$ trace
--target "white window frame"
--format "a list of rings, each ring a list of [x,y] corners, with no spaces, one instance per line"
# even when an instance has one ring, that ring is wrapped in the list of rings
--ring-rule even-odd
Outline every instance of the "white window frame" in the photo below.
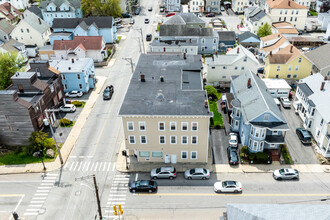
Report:
[[[143,121],[137,123],[139,123],[139,131],[146,131],[146,123]],[[141,125],[144,125],[144,130],[141,129]]]
[[[281,67],[280,69],[281,66],[278,65],[277,67],[277,71],[280,71]]]
[[[141,135],[140,138],[140,144],[147,144],[147,136],[145,135]],[[146,138],[145,139],[145,143],[142,143],[142,137]]]
[[[299,69],[299,65],[296,65],[295,70],[296,71],[300,70]]]
[[[198,131],[198,122],[191,122],[191,131]],[[193,127],[193,124],[196,123],[196,130],[193,129],[194,125]]]
[[[128,139],[129,144],[136,144],[135,136],[134,135],[130,135],[129,134]],[[131,137],[133,137],[134,141],[134,142],[135,143],[131,142]]]
[[[181,136],[181,144],[186,145],[188,144],[188,136]],[[183,139],[186,138],[186,143],[183,142]]]
[[[158,130],[160,131],[165,131],[166,129],[165,122],[164,121],[160,121],[159,123],[158,121]],[[163,123],[164,125],[164,129],[162,130],[160,128],[160,124]]]
[[[166,144],[166,136],[164,135],[160,135],[159,138],[159,144]],[[164,137],[164,143],[161,143],[161,137]]]
[[[195,145],[198,144],[198,136],[191,136],[191,144]],[[196,143],[193,143],[193,138],[196,137]]]
[[[127,129],[128,131],[134,131],[134,122],[132,121],[127,121]],[[129,127],[130,127],[129,124],[132,123],[132,129],[130,130]]]
[[[188,151],[181,151],[181,159],[183,160],[187,160],[188,158]],[[186,158],[183,158],[183,153],[187,154],[186,155]]]
[[[290,65],[288,69],[288,71],[291,71],[292,69],[292,65]]]
[[[176,131],[177,129],[177,123],[175,122],[170,122],[170,131]],[[172,130],[172,125],[176,126],[174,128],[174,130]]]
[[[197,160],[198,156],[198,152],[196,151],[191,151],[190,154],[190,159],[193,160]],[[192,156],[194,152],[196,154],[196,158],[193,158]]]
[[[189,123],[187,122],[181,122],[181,131],[188,131],[189,127]],[[186,130],[183,129],[183,126],[186,125]]]
[[[175,135],[171,135],[170,138],[170,144],[177,144],[177,136]],[[172,137],[175,137],[175,143],[172,143]]]

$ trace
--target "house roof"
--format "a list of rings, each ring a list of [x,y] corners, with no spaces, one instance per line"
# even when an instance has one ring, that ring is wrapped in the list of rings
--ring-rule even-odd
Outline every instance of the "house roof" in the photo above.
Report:
[[[81,6],[81,1],[79,0],[69,0],[71,1],[63,0],[43,0],[41,1],[40,2],[40,8],[44,9],[46,8],[48,4],[53,3],[58,7],[59,7],[65,2],[70,3],[68,4],[76,9],[79,9]]]
[[[299,88],[303,90],[303,91],[308,98],[308,100],[312,101],[316,107],[317,110],[325,121],[328,123],[330,122],[330,102],[328,101],[330,96],[330,80],[325,80],[323,76],[319,73],[317,73],[309,76],[299,81],[298,86]],[[325,82],[324,89],[320,90],[322,81],[323,82]]]
[[[260,38],[256,35],[250,32],[251,31],[247,31],[243,33],[238,36],[238,40],[239,42],[243,42],[248,39],[250,38],[254,38],[258,40],[260,43]]]
[[[74,63],[72,63],[72,59],[64,60],[65,59],[57,60],[53,60],[49,62],[49,64],[52,68],[50,69],[54,72],[53,70],[59,71],[61,73],[68,73],[68,74],[72,73],[83,72],[83,71],[90,62],[91,62],[92,58],[76,58],[75,60],[74,58]]]
[[[164,41],[154,40],[148,45],[153,46],[198,46],[198,44],[197,39],[192,39],[191,42],[187,40],[184,41],[180,40],[181,41],[177,40],[178,41],[172,40]]]
[[[168,25],[179,24],[183,25],[190,24],[203,24],[201,25],[205,26],[205,21],[204,21],[194,14],[192,13],[179,13],[175,15],[168,18],[163,24],[164,25]]]
[[[1,46],[0,44],[0,48],[1,48],[9,52],[10,51],[17,52],[21,51],[16,47],[21,46],[25,44],[20,43],[13,39],[9,39],[11,40],[4,42]]]
[[[0,13],[2,13],[8,20],[12,20],[16,18],[18,16],[22,15],[22,14],[19,10],[12,6],[9,2],[4,2],[6,3],[0,4]]]
[[[101,17],[97,17],[77,18],[55,18],[53,21],[52,29],[53,28],[67,29],[65,28],[73,29],[77,27],[79,25],[87,29],[84,30],[87,30],[89,26],[95,23],[98,28],[112,28],[113,21],[113,17],[109,16],[99,16]]]
[[[286,38],[283,36],[281,34],[277,34],[276,33],[277,39],[279,35],[280,35],[280,38],[274,43],[268,46],[266,46],[262,48],[259,49],[259,51],[260,51],[264,50],[262,51],[268,52],[272,51],[278,48],[286,42],[288,42]],[[265,41],[264,39],[266,38],[261,38],[262,41]],[[272,40],[272,38],[269,39],[270,40]],[[268,39],[267,39],[266,41],[268,41]],[[274,39],[276,39],[275,37]],[[273,35],[274,37],[274,34]]]
[[[275,116],[278,120],[278,122],[282,122],[285,128],[287,126],[285,120],[282,114],[276,104],[272,95],[267,92],[267,88],[264,82],[254,73],[249,70],[231,81],[232,86],[235,95],[235,99],[240,100],[241,110],[243,117],[246,122],[250,122],[256,118],[264,113],[269,113]],[[251,86],[249,89],[247,86],[248,79],[251,79]]]
[[[45,21],[40,18],[35,14],[29,11],[29,10],[25,10],[23,16],[22,20],[27,23],[37,31],[40,33],[43,33],[47,31],[50,27]],[[19,25],[21,23],[20,21]]]
[[[276,39],[280,37],[282,38],[284,36],[278,33],[273,33],[275,34],[268,35],[264,37],[261,37],[260,40],[265,42],[266,41],[272,40]]]
[[[248,15],[252,22],[253,21],[258,21],[264,17],[268,15],[261,9],[257,7],[249,7],[248,10]]]
[[[303,53],[299,51],[296,47],[291,44],[289,44],[289,45],[284,48],[283,48],[275,54],[270,55],[270,54],[267,56],[270,64],[285,64],[294,59],[298,57],[303,55]]]
[[[1,30],[7,34],[9,35],[12,31],[14,28],[14,26],[10,24],[7,20],[3,19],[1,19],[0,22],[0,30]]]
[[[31,85],[34,87],[42,91],[44,91],[48,86],[48,85],[45,81],[38,79]]]
[[[134,73],[131,79],[127,92],[120,110],[119,115],[123,116],[128,115],[143,115],[158,116],[162,115],[177,116],[202,116],[211,117],[212,113],[204,105],[206,97],[206,92],[203,88],[201,73],[202,62],[200,55],[186,55],[186,59],[181,55],[164,55],[141,54]],[[143,73],[145,77],[145,82],[141,82],[140,77]],[[164,76],[164,81],[160,82],[160,76]]]
[[[236,38],[235,31],[218,31],[219,39],[219,41],[236,41]]]
[[[182,25],[161,25],[160,27],[159,36],[188,36],[186,37],[193,36],[214,36],[214,32],[212,28],[201,28],[189,27]]]
[[[103,40],[102,36],[75,36],[74,35],[73,40],[54,40],[53,46],[53,50],[73,50],[79,46],[79,45],[83,45],[83,47],[87,50],[101,50],[102,48],[102,44]]]
[[[28,10],[36,15],[41,18],[43,18],[42,15],[41,9],[38,7],[34,5],[26,9]]]
[[[272,23],[273,27],[277,29],[279,33],[284,34],[298,34],[298,30],[291,24],[287,22],[275,22],[277,23]]]
[[[311,60],[315,66],[319,69],[322,69],[326,67],[330,66],[330,44],[326,44],[324,45],[319,47],[305,54],[309,60]]]
[[[269,8],[284,9],[307,9],[307,7],[301,5],[291,0],[270,0],[265,2],[271,7]]]
[[[291,86],[287,83],[285,79],[277,79],[269,78],[266,78],[262,79],[267,87],[267,88],[274,89],[287,89],[291,90]]]

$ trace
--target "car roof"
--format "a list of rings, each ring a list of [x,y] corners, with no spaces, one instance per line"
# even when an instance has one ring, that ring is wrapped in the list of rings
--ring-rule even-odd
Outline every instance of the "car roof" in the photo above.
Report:
[[[174,170],[174,167],[169,166],[167,167],[161,167],[161,171],[170,171]]]
[[[152,184],[150,182],[152,181],[146,180],[139,180],[141,181],[136,181],[139,182],[140,185],[147,185]]]
[[[295,170],[292,168],[284,168],[285,173],[295,173]]]
[[[195,168],[195,172],[203,172],[203,168]]]

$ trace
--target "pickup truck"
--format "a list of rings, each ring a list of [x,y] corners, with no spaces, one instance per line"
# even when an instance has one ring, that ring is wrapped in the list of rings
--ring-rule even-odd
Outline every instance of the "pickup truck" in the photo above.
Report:
[[[111,99],[114,92],[114,89],[112,85],[108,86],[106,86],[105,90],[104,88],[103,96],[103,100],[109,100]]]

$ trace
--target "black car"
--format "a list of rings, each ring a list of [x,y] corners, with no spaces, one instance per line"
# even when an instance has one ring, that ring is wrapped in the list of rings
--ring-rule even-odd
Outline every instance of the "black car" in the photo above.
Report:
[[[135,11],[135,15],[139,15],[141,11],[141,7],[138,6]]]
[[[146,18],[144,22],[145,24],[149,24],[150,20]]]
[[[205,16],[208,17],[215,17],[215,14],[213,13],[209,13]]]
[[[146,37],[146,41],[151,41],[152,39],[152,35],[151,34],[147,34]]]
[[[114,92],[114,89],[112,85],[109,86],[108,86],[104,89],[103,96],[103,100],[107,100],[111,99]]]
[[[230,146],[227,148],[228,160],[230,165],[237,165],[239,164],[239,160],[237,150],[237,148],[232,146]]]
[[[132,17],[131,14],[127,13],[123,13],[122,16],[124,18],[128,18]]]
[[[158,188],[157,182],[156,181],[148,180],[137,180],[139,181],[134,181],[131,183],[130,184],[129,188],[130,192],[134,192],[132,193],[139,192],[157,192]]]
[[[305,129],[301,128],[297,128],[296,131],[296,133],[300,140],[303,144],[311,144],[311,139],[312,137],[310,133]]]

